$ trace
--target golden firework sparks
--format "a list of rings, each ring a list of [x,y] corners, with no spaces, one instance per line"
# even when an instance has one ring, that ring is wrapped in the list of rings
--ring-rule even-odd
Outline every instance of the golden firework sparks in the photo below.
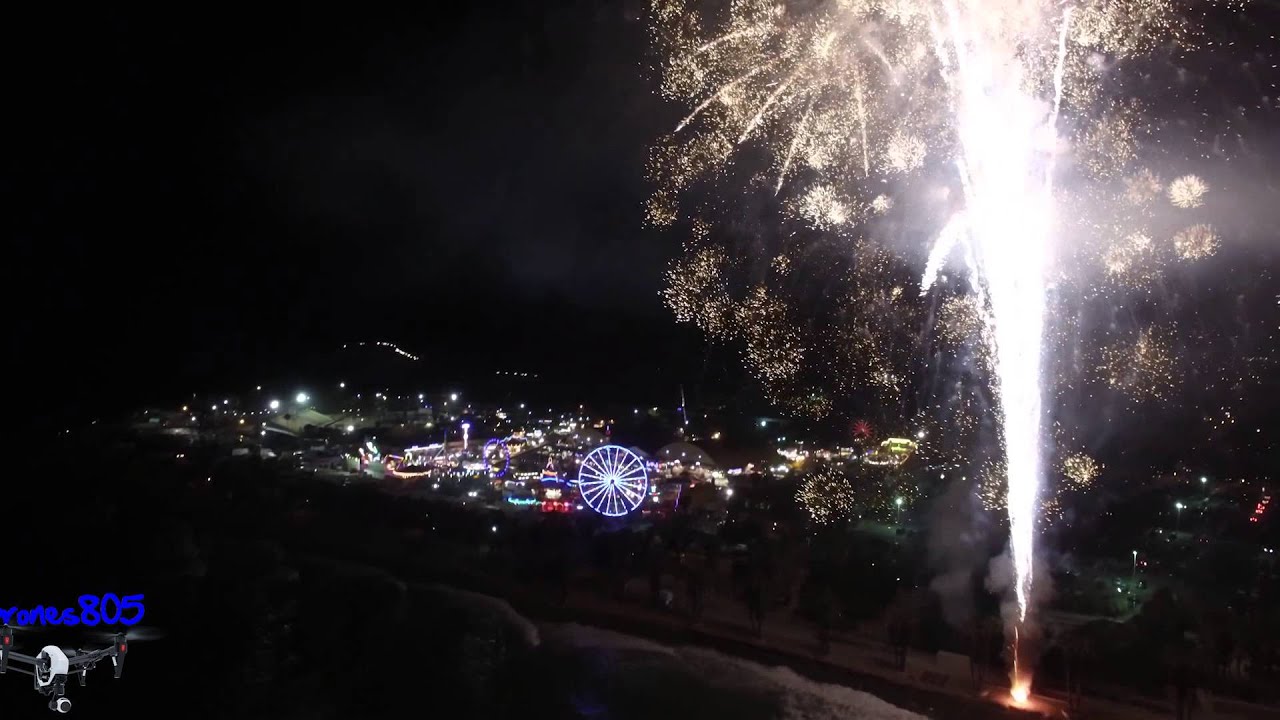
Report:
[[[805,477],[797,491],[796,498],[798,504],[806,510],[814,524],[823,525],[852,517],[855,506],[855,495],[848,479],[842,471],[834,468],[821,468]]]
[[[672,309],[678,322],[694,323],[703,331],[714,337],[727,337],[733,334],[735,307],[728,293],[728,285],[724,275],[729,263],[723,251],[715,246],[705,247],[689,246],[682,257],[673,262],[666,275],[666,286],[662,292],[666,304]]]
[[[1127,202],[1136,206],[1147,206],[1160,195],[1164,188],[1159,178],[1150,170],[1144,168],[1134,175],[1126,178],[1124,196]]]
[[[1118,283],[1133,288],[1146,288],[1159,276],[1161,268],[1161,257],[1155,243],[1147,233],[1138,231],[1131,233],[1111,246],[1103,255],[1103,264],[1108,277]]]
[[[797,213],[817,229],[830,230],[847,223],[852,219],[852,210],[848,202],[839,196],[834,189],[826,185],[814,185],[807,190],[798,203]]]
[[[1171,182],[1168,188],[1168,195],[1171,203],[1177,207],[1185,209],[1195,208],[1201,206],[1209,189],[1207,185],[1202,179],[1195,175],[1188,174],[1180,177]]]
[[[1101,472],[1102,466],[1091,457],[1083,453],[1075,453],[1063,458],[1061,471],[1075,489],[1082,490],[1090,488]]]
[[[948,342],[954,345],[960,345],[974,339],[978,338],[984,327],[976,297],[968,295],[949,297],[943,301],[939,310],[939,327],[942,337]]]
[[[1176,385],[1175,366],[1170,335],[1166,330],[1144,329],[1133,342],[1117,342],[1103,349],[1103,357],[1099,370],[1105,383],[1111,387],[1122,391],[1136,399],[1164,399]]]
[[[1184,260],[1193,261],[1206,258],[1214,254],[1220,245],[1219,238],[1211,226],[1203,224],[1199,224],[1188,227],[1176,234],[1173,239],[1176,252]]]

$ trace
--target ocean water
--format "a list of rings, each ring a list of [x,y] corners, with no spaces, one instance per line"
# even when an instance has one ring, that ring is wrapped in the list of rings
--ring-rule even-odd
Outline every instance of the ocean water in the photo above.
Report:
[[[472,688],[479,705],[472,708],[482,716],[529,716],[602,720],[682,720],[920,720],[923,716],[897,707],[872,695],[838,685],[812,681],[785,667],[769,667],[711,650],[689,646],[671,646],[628,635],[574,623],[535,623],[495,598],[433,586],[429,602],[441,604],[455,634],[461,634],[457,651],[459,675],[471,678],[462,684]]]

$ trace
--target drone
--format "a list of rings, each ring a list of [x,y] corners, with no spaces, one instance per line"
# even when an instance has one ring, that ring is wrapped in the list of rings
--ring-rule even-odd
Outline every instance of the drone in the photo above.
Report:
[[[67,675],[77,675],[81,686],[87,685],[87,672],[95,667],[97,663],[109,658],[113,666],[115,679],[121,677],[128,648],[128,638],[122,633],[114,634],[111,647],[94,650],[72,649],[65,650],[53,645],[44,646],[37,655],[33,656],[13,651],[13,629],[6,625],[0,627],[0,674],[5,674],[9,670],[32,676],[34,689],[43,696],[49,697],[49,709],[65,715],[71,708],[71,701],[65,696]],[[27,665],[27,667],[9,667],[10,662]]]

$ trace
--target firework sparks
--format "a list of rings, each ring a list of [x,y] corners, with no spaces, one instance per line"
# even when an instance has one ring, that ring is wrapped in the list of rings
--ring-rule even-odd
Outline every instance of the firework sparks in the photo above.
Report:
[[[1132,288],[1146,288],[1158,277],[1161,266],[1158,249],[1150,236],[1143,232],[1133,232],[1115,243],[1103,254],[1103,263],[1107,276],[1118,284]]]
[[[938,323],[941,336],[951,345],[961,345],[979,336],[984,326],[979,307],[974,296],[951,296],[942,302],[938,315]]]
[[[1135,206],[1146,206],[1155,200],[1163,190],[1163,185],[1157,176],[1148,169],[1144,169],[1125,180],[1125,200]]]
[[[1178,208],[1189,209],[1201,206],[1209,189],[1206,183],[1196,175],[1185,175],[1172,181],[1168,188],[1168,195],[1171,203]]]
[[[830,230],[849,222],[852,212],[847,202],[840,198],[834,189],[825,185],[817,185],[810,188],[804,195],[800,201],[797,213],[818,229],[825,230]]]
[[[667,285],[663,292],[664,299],[675,314],[678,322],[694,323],[703,331],[714,337],[727,337],[733,333],[734,306],[728,294],[728,288],[724,273],[728,265],[728,259],[720,249],[712,247],[688,248],[684,257],[674,262],[666,275]]]
[[[1212,227],[1204,224],[1198,224],[1189,227],[1176,234],[1173,239],[1175,249],[1180,258],[1189,261],[1200,260],[1212,256],[1218,248],[1220,243],[1219,239]]]
[[[899,173],[908,173],[923,166],[926,153],[926,146],[921,139],[905,132],[900,131],[892,135],[887,145],[885,153],[888,171]]]
[[[745,357],[748,365],[767,383],[778,383],[791,379],[799,371],[804,352],[798,331],[788,318],[785,304],[775,297],[763,286],[757,286],[746,300],[738,306],[737,321],[746,336]]]
[[[822,525],[851,517],[855,506],[855,498],[852,486],[842,472],[832,468],[822,468],[808,475],[801,484],[796,495],[797,502],[806,510],[815,524]]]
[[[1119,342],[1105,348],[1099,370],[1104,381],[1108,386],[1121,391],[1138,400],[1163,400],[1176,384],[1174,370],[1175,366],[1169,333],[1153,329],[1145,329],[1131,342]]]
[[[1166,257],[1212,253],[1204,238],[1156,244],[1154,214],[1162,193],[1178,208],[1200,207],[1208,186],[1189,175],[1165,185],[1153,172],[1132,168],[1143,127],[1142,108],[1131,102],[1107,103],[1102,93],[1108,58],[1127,59],[1172,40],[1185,48],[1191,31],[1171,0],[1053,4],[1031,0],[838,0],[817,3],[787,0],[741,0],[706,9],[699,0],[653,0],[653,36],[663,52],[661,92],[686,106],[685,118],[654,149],[648,169],[657,186],[649,204],[649,221],[668,225],[707,212],[681,207],[694,183],[727,182],[772,190],[786,210],[784,236],[797,237],[792,221],[847,239],[893,209],[893,199],[927,184],[939,197],[962,198],[941,213],[940,232],[921,285],[928,290],[952,254],[960,256],[969,271],[971,299],[946,301],[938,308],[944,340],[978,337],[995,392],[1003,435],[999,488],[1009,517],[1019,621],[1026,619],[1030,594],[1033,527],[1037,517],[1053,512],[1056,494],[1041,487],[1044,471],[1040,448],[1045,345],[1061,341],[1062,327],[1047,328],[1050,282],[1085,291],[1087,279],[1064,259],[1103,265],[1107,292],[1126,293],[1152,287]],[[923,316],[913,293],[895,292],[894,263],[877,259],[876,239],[858,237],[842,291],[818,318],[806,317],[802,336],[789,295],[758,284],[726,316],[745,340],[745,363],[788,407],[828,410],[828,395],[814,391],[810,373],[830,371],[835,391],[870,386],[891,402],[911,389],[911,339],[923,336]],[[1058,157],[1072,158],[1083,182],[1058,196],[1053,183]],[[1082,241],[1051,249],[1049,241],[1069,224]],[[786,286],[814,264],[798,252]],[[1081,378],[1096,366],[1081,359],[1073,371]],[[1029,688],[1030,675],[1014,678],[1015,688]],[[779,285],[784,273],[777,266],[769,281]]]
[[[1074,453],[1063,459],[1061,471],[1075,489],[1082,490],[1090,488],[1101,472],[1102,466],[1089,456],[1083,453]]]
[[[974,257],[972,283],[982,291],[981,305],[991,338],[994,374],[1003,428],[1011,554],[1015,573],[1014,589],[1020,622],[1026,622],[1033,579],[1032,564],[1037,499],[1041,481],[1041,372],[1048,245],[1053,218],[1052,175],[1057,120],[1060,104],[1069,12],[1061,16],[1052,106],[1028,94],[1021,86],[1024,67],[1020,59],[1021,32],[999,27],[993,32],[980,13],[970,16],[950,2],[946,6],[951,46],[955,54],[956,84],[959,89],[956,115],[961,144],[960,170],[967,206],[959,220],[963,239]],[[926,272],[923,288],[927,290],[936,273]],[[955,235],[944,240],[956,243]]]

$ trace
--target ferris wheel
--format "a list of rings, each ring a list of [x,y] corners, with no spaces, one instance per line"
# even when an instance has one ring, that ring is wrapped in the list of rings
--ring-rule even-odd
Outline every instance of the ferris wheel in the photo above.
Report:
[[[643,500],[649,489],[647,473],[643,462],[634,452],[617,445],[605,445],[592,450],[583,460],[579,469],[578,488],[583,500],[595,511],[605,516],[616,517],[622,516],[636,509]]]
[[[504,476],[509,468],[511,457],[509,449],[505,442],[497,437],[487,441],[482,449],[482,457],[487,464],[493,477],[500,478]]]

